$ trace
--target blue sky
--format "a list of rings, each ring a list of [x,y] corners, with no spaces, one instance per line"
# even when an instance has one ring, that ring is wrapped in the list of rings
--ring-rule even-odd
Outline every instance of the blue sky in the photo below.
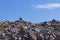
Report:
[[[24,20],[29,21],[35,23],[46,21],[52,20],[53,19],[60,20],[60,0],[0,0],[0,21],[11,20],[12,21],[16,20],[20,17],[22,17]]]

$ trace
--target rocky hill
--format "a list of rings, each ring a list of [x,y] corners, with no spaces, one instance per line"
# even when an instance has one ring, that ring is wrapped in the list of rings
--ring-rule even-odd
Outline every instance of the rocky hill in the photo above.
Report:
[[[60,40],[60,21],[58,21],[54,19],[50,21],[47,21],[39,23],[32,23],[28,21],[24,21],[21,17],[20,19],[12,22],[7,20],[8,21],[1,21],[0,24],[0,40]]]

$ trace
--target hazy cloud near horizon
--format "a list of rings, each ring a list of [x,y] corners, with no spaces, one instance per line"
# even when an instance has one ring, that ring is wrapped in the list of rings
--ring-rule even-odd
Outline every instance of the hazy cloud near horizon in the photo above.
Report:
[[[36,5],[30,5],[34,8],[42,9],[40,8],[49,9],[53,9],[60,8],[60,3],[50,3],[46,4],[42,4],[38,5],[40,4]]]

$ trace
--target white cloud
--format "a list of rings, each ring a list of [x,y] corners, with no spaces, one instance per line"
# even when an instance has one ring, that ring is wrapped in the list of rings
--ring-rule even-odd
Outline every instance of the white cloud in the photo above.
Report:
[[[54,3],[50,3],[52,4],[48,4],[38,5],[32,5],[32,7],[36,8],[40,8],[51,9],[60,8],[60,4]]]

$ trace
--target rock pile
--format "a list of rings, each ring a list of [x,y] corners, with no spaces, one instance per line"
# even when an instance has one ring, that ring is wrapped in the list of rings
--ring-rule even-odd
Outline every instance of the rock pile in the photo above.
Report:
[[[30,22],[24,21],[21,17],[19,20],[12,22],[7,21],[3,22],[0,22],[0,40],[60,40],[60,29],[56,27],[59,27],[60,26],[60,22],[53,19],[52,21],[39,23],[35,24],[34,24]]]

